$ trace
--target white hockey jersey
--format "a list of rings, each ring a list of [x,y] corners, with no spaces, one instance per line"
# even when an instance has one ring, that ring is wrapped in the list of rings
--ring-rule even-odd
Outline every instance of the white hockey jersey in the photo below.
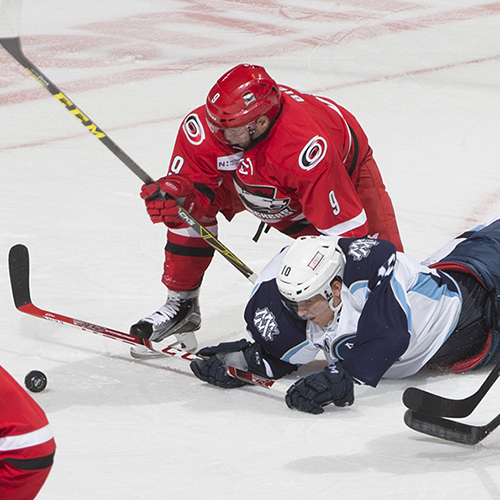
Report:
[[[245,312],[249,332],[270,356],[269,366],[279,372],[279,364],[272,364],[275,358],[294,365],[303,365],[313,360],[320,350],[324,351],[328,361],[340,360],[344,368],[359,382],[375,386],[382,377],[401,378],[417,373],[438,350],[455,328],[461,311],[461,294],[456,282],[446,273],[421,265],[407,255],[395,251],[395,246],[385,240],[340,238],[339,245],[347,256],[341,295],[342,309],[335,323],[324,329],[309,321],[299,319],[282,301],[275,280],[281,256],[276,256],[262,272]]]

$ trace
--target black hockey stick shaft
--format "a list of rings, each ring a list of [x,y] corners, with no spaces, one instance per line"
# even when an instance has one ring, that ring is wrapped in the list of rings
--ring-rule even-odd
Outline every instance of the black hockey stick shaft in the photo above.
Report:
[[[12,292],[15,305],[18,310],[24,313],[43,319],[62,324],[66,324],[77,327],[85,331],[100,335],[132,345],[142,345],[150,350],[166,356],[173,356],[189,361],[198,360],[198,355],[170,346],[163,348],[148,340],[140,338],[103,326],[39,308],[33,304],[30,291],[30,274],[29,251],[25,245],[17,244],[10,249],[9,256],[9,270]],[[234,377],[254,385],[260,386],[284,395],[290,386],[284,382],[259,376],[228,365],[227,370]]]
[[[416,412],[408,409],[403,417],[406,425],[416,431],[445,440],[470,445],[475,445],[485,438],[500,425],[500,414],[487,424],[480,426],[476,426],[443,418]]]
[[[471,414],[488,392],[500,376],[500,362],[493,369],[486,379],[477,391],[469,397],[462,399],[450,399],[413,387],[407,388],[403,394],[403,402],[407,408],[416,412],[440,417],[463,418]]]
[[[45,88],[98,139],[134,173],[146,184],[154,183],[154,180],[101,129],[80,109],[38,68],[24,55],[21,46],[21,42],[19,37],[13,38],[4,38],[0,39],[0,43],[11,56],[15,59]]]
[[[25,56],[22,50],[20,37],[0,37],[0,43],[11,56],[15,59],[74,116],[121,161],[146,184],[155,183],[154,179],[148,174],[129,156],[94,122],[79,108],[38,68]],[[211,246],[243,274],[246,278],[255,284],[256,274],[237,257],[221,242],[214,236],[196,219],[180,205],[178,205],[179,216],[191,227]],[[4,8],[1,15],[5,14]]]

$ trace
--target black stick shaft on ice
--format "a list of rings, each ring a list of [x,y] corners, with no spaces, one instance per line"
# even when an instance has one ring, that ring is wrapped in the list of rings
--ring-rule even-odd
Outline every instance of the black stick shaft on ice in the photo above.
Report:
[[[500,363],[498,363],[477,391],[469,397],[462,399],[450,399],[413,387],[407,388],[403,394],[403,402],[407,408],[416,412],[439,417],[464,418],[471,414],[488,392],[500,376]]]
[[[405,424],[412,429],[425,434],[442,439],[468,445],[475,445],[484,439],[500,425],[500,414],[488,423],[481,426],[476,426],[443,418],[407,410],[404,416]]]

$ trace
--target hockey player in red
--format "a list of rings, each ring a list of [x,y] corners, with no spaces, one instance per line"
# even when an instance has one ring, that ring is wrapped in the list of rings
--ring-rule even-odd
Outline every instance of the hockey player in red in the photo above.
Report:
[[[0,366],[0,499],[5,500],[31,500],[35,498],[43,485],[51,469],[55,452],[55,443],[53,434],[44,412],[29,394]]]
[[[192,111],[184,120],[178,133],[167,176],[156,181],[162,190],[176,199],[213,234],[217,235],[216,215],[220,212],[230,221],[236,213],[246,209],[264,223],[294,238],[305,235],[356,237],[371,235],[389,240],[402,252],[402,245],[392,204],[374,159],[366,135],[353,115],[330,99],[306,94],[285,86],[279,86],[261,66],[240,64],[224,74],[210,91],[205,104]],[[133,335],[158,341],[175,334],[182,346],[192,350],[197,347],[193,332],[200,328],[201,319],[198,301],[199,286],[215,251],[179,218],[175,201],[158,199],[157,185],[144,185],[140,196],[145,200],[148,213],[154,223],[162,222],[168,226],[163,282],[169,290],[167,301],[158,311],[134,324],[129,331]]]

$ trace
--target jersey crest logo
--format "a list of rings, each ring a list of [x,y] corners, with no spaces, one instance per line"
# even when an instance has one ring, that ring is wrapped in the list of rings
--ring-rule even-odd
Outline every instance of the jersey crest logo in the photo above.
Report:
[[[300,153],[298,161],[300,168],[308,171],[312,169],[319,164],[324,157],[326,153],[327,149],[327,142],[323,137],[319,136],[315,136],[309,141]]]
[[[367,238],[363,239],[359,239],[352,242],[349,246],[348,255],[351,255],[355,261],[359,261],[363,259],[368,257],[371,251],[372,247],[373,247],[379,244],[378,240]]]
[[[192,144],[196,146],[201,144],[205,139],[205,132],[197,114],[193,113],[187,117],[182,126],[184,132],[188,141]]]
[[[236,174],[234,177],[234,186],[239,197],[247,210],[256,216],[261,219],[278,220],[286,217],[294,213],[288,206],[290,202],[290,198],[281,199],[277,197],[277,188],[270,186],[255,186],[244,184]]]
[[[253,321],[254,325],[263,339],[270,342],[280,333],[274,314],[267,308],[261,309],[257,309]]]

